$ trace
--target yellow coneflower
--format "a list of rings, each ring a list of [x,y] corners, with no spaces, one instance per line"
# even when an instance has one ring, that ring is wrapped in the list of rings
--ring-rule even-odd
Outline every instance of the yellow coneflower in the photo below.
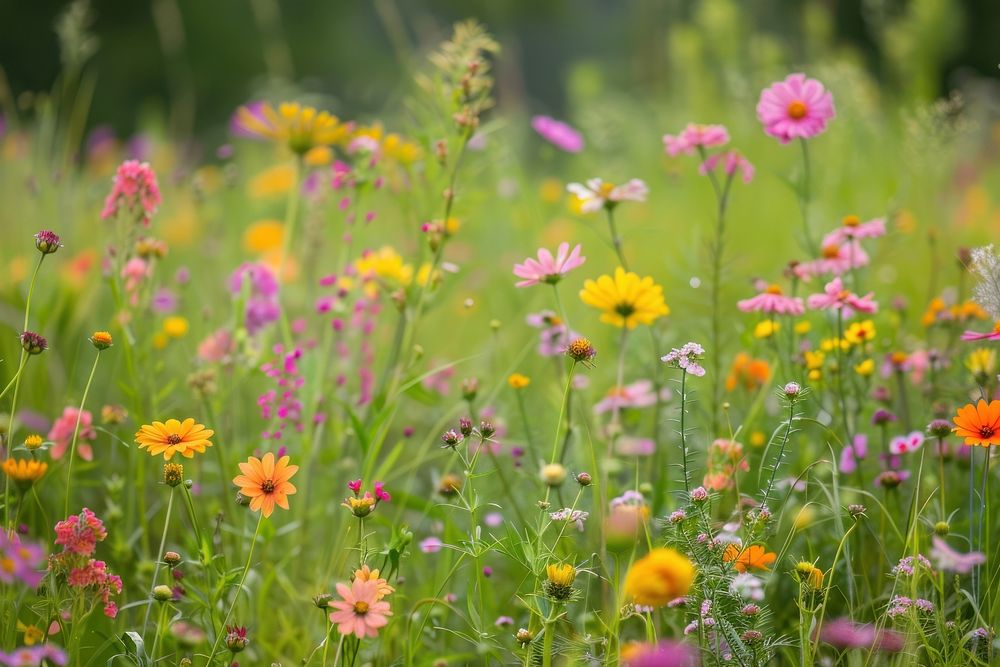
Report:
[[[240,129],[252,135],[286,144],[291,151],[302,156],[315,146],[328,145],[340,142],[349,137],[353,126],[340,123],[338,118],[325,111],[319,111],[313,107],[285,102],[275,107],[268,103],[242,107],[238,110],[236,119]]]
[[[668,315],[670,311],[664,300],[662,287],[656,284],[651,277],[641,277],[618,266],[613,275],[602,275],[596,280],[586,280],[579,296],[583,302],[602,311],[600,321],[622,328],[633,329],[640,324],[651,324],[660,317]]]
[[[214,434],[213,430],[207,429],[201,424],[196,424],[194,418],[188,418],[183,422],[173,419],[169,419],[165,422],[154,421],[151,425],[143,425],[135,435],[135,440],[141,449],[147,448],[151,456],[163,455],[168,462],[174,454],[180,454],[187,458],[193,458],[195,453],[204,453],[207,447],[212,446],[210,439]]]
[[[563,601],[571,597],[573,590],[572,585],[575,580],[577,573],[576,569],[569,563],[562,564],[549,564],[546,568],[546,581],[542,584],[546,594],[554,600]]]
[[[19,485],[26,488],[29,487],[44,476],[48,468],[48,463],[32,460],[7,458],[2,465],[3,470],[7,477]]]

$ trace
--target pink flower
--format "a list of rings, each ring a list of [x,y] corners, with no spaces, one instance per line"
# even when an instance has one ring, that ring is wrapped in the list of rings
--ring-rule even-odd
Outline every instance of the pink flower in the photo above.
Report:
[[[123,207],[129,212],[137,216],[137,220],[148,226],[151,218],[161,202],[161,197],[156,176],[149,164],[135,160],[127,160],[119,166],[113,180],[113,187],[106,199],[101,215],[102,219],[109,219],[117,216]]]
[[[563,354],[569,342],[581,336],[577,332],[568,330],[559,317],[552,311],[543,311],[539,313],[529,314],[526,319],[527,324],[536,328],[541,329],[539,342],[538,353],[545,357],[559,356]],[[577,374],[577,378],[586,376]]]
[[[655,451],[655,444],[653,439],[624,436],[619,438],[615,442],[615,450],[618,455],[625,456],[633,456],[640,457],[651,456]]]
[[[858,462],[867,456],[867,436],[864,434],[857,434],[854,438],[852,443],[844,447],[841,452],[840,461],[840,472],[844,474],[852,474],[857,468]]]
[[[723,125],[705,125],[690,123],[677,135],[663,135],[663,142],[666,153],[671,156],[676,156],[682,153],[693,155],[698,148],[711,148],[725,145],[729,140],[728,132]]]
[[[857,240],[851,240],[842,244],[832,240],[830,234],[822,241],[822,256],[814,260],[797,265],[794,270],[796,276],[803,280],[809,280],[814,276],[831,274],[840,276],[854,268],[859,268],[869,264],[869,258]]]
[[[443,547],[442,541],[436,537],[433,536],[426,538],[419,543],[419,547],[422,553],[429,554],[438,553]]]
[[[864,624],[856,623],[846,618],[841,618],[826,623],[820,632],[820,639],[824,642],[840,649],[862,648],[892,652],[901,651],[904,645],[904,636],[892,630],[881,630],[872,624]]]
[[[920,448],[924,441],[924,434],[920,431],[914,431],[906,435],[894,437],[889,444],[889,451],[893,454],[902,454],[915,451]]]
[[[362,486],[362,479],[355,479],[357,480],[350,481],[347,485],[350,490],[355,494],[359,494]]]
[[[563,151],[571,153],[579,153],[584,147],[584,140],[581,134],[569,125],[547,116],[540,115],[532,118],[531,125],[540,136],[551,144]]]
[[[228,359],[236,351],[236,343],[230,331],[226,327],[215,331],[199,343],[197,350],[198,357],[203,361],[210,363],[222,362]]]
[[[6,584],[10,584],[16,580],[31,588],[36,588],[42,580],[42,571],[40,567],[45,560],[45,556],[41,546],[21,541],[17,535],[11,536],[4,530],[0,534],[0,562],[4,563],[0,570],[0,581]]]
[[[722,163],[726,175],[732,177],[738,170],[745,184],[752,181],[755,171],[753,165],[741,154],[737,151],[727,151],[723,153],[716,153],[707,157],[699,167],[699,174],[706,175],[715,170],[718,165]]]
[[[779,286],[771,284],[758,295],[749,299],[740,300],[737,305],[742,312],[760,312],[787,315],[802,315],[804,311],[803,300],[799,297],[790,297],[783,294]]]
[[[982,333],[969,330],[964,332],[961,336],[961,340],[966,341],[978,341],[987,340],[991,341],[1000,340],[1000,321],[997,321],[992,331]]]
[[[547,248],[540,248],[537,253],[538,260],[528,257],[522,264],[516,264],[513,271],[515,276],[525,279],[516,283],[516,287],[525,287],[541,283],[555,284],[561,280],[562,276],[585,262],[586,258],[581,256],[581,245],[576,245],[571,252],[568,243],[564,242],[559,245],[555,258]]]
[[[574,194],[580,202],[580,210],[584,213],[592,213],[605,208],[612,208],[622,201],[628,201],[645,202],[649,189],[641,179],[633,179],[622,185],[618,186],[604,182],[599,178],[594,178],[587,181],[585,186],[575,182],[568,184],[567,189],[570,193]]]
[[[353,634],[360,639],[377,636],[378,630],[388,624],[388,616],[392,615],[389,603],[379,598],[379,582],[375,580],[362,581],[356,578],[350,588],[345,584],[337,582],[336,589],[342,600],[332,601],[328,605],[335,610],[329,614],[330,622],[336,624],[340,633],[344,635]]]
[[[374,483],[374,491],[376,499],[379,501],[387,502],[391,500],[391,495],[384,490],[384,482],[376,481]]]
[[[829,309],[840,310],[845,317],[850,317],[856,311],[869,314],[877,312],[877,303],[872,299],[873,293],[862,296],[856,295],[844,288],[841,278],[837,277],[825,285],[824,293],[809,295],[807,305],[812,309]]]
[[[828,242],[842,244],[854,239],[873,238],[883,237],[886,233],[885,218],[876,218],[862,223],[857,216],[852,215],[845,218],[842,226],[829,233],[824,240],[824,245]]]
[[[757,107],[758,118],[764,126],[765,132],[785,143],[797,138],[806,139],[814,137],[825,131],[827,122],[836,116],[832,96],[819,81],[807,78],[803,73],[790,74],[784,81],[777,82],[762,91]]]
[[[84,556],[90,556],[95,552],[97,542],[105,540],[108,534],[102,522],[89,508],[84,508],[79,515],[72,515],[55,525],[56,538],[55,544],[63,546],[64,551]]]
[[[70,446],[77,422],[78,415],[80,423],[76,450],[78,455],[85,461],[91,461],[93,457],[93,451],[90,443],[96,439],[97,433],[93,426],[93,418],[91,413],[85,410],[81,413],[77,407],[66,407],[61,415],[53,424],[47,436],[48,440],[53,442],[50,454],[53,460],[58,460],[64,455]]]
[[[649,407],[656,403],[657,397],[651,381],[647,380],[640,380],[631,384],[620,387],[611,388],[605,398],[594,406],[594,414],[602,414],[616,409]],[[668,395],[667,390],[661,390],[661,399],[666,399]]]
[[[945,540],[938,536],[932,538],[933,546],[930,554],[939,570],[956,572],[962,574],[967,574],[976,566],[986,562],[986,556],[980,552],[961,553],[951,548]]]

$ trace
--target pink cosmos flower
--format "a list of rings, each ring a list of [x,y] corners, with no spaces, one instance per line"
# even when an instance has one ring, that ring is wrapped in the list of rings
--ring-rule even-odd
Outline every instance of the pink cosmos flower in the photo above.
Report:
[[[91,461],[93,457],[93,451],[90,443],[96,439],[97,433],[93,426],[93,418],[91,413],[85,410],[81,413],[77,407],[66,407],[61,415],[53,424],[47,436],[48,440],[53,442],[50,454],[53,460],[58,460],[64,455],[70,446],[77,421],[78,415],[80,424],[77,440],[76,452],[84,461]]]
[[[915,451],[920,448],[924,441],[924,434],[920,431],[914,431],[906,435],[894,437],[889,444],[889,451],[895,455],[907,453]]]
[[[17,535],[11,536],[3,530],[0,534],[0,561],[4,565],[0,569],[0,582],[10,584],[17,580],[32,588],[36,588],[42,580],[42,571],[39,567],[45,562],[45,554],[39,545],[21,541]]]
[[[720,163],[723,164],[723,168],[726,175],[730,177],[739,172],[744,182],[749,183],[752,181],[755,171],[753,166],[742,154],[734,150],[721,153],[716,153],[707,157],[699,167],[699,173],[704,176],[715,170]]]
[[[537,253],[538,260],[529,257],[522,264],[515,264],[513,272],[517,277],[524,279],[516,284],[516,287],[525,287],[541,283],[555,284],[561,280],[562,276],[585,262],[586,258],[581,256],[581,245],[576,245],[571,252],[568,243],[564,242],[559,245],[555,258],[547,248],[540,248]]]
[[[690,123],[677,135],[663,135],[663,142],[666,153],[671,156],[676,156],[682,153],[693,155],[698,148],[712,148],[725,145],[729,140],[728,130],[723,125],[706,125]]]
[[[155,173],[149,164],[135,160],[127,160],[119,166],[113,179],[112,189],[105,201],[101,216],[103,220],[115,217],[123,208],[134,215],[146,226],[162,201]]]
[[[570,153],[579,153],[584,147],[584,140],[581,134],[568,124],[543,115],[532,117],[531,123],[532,127],[541,137],[560,150]]]
[[[585,185],[577,183],[571,183],[567,185],[567,190],[576,196],[580,202],[580,210],[584,213],[592,213],[605,208],[612,208],[622,201],[629,201],[644,202],[649,192],[647,185],[641,179],[633,179],[622,185],[618,186],[604,182],[599,178],[594,178],[587,181]]]
[[[785,143],[797,138],[808,139],[818,135],[825,131],[828,122],[836,116],[832,96],[819,81],[807,78],[803,73],[790,74],[784,81],[774,83],[762,91],[756,110],[759,119],[764,126],[765,132]]]
[[[979,341],[986,340],[993,341],[1000,340],[1000,321],[997,321],[992,331],[982,333],[969,330],[964,332],[961,336],[961,340],[966,341]]]
[[[793,297],[785,296],[778,285],[773,284],[768,286],[758,295],[749,299],[740,300],[737,304],[739,309],[744,312],[762,312],[766,313],[798,316],[804,313],[803,300],[799,297]]]
[[[945,540],[935,535],[932,539],[933,546],[930,553],[938,569],[965,574],[971,572],[974,567],[985,562],[986,558],[984,554],[980,552],[961,553],[951,548]]]
[[[828,241],[839,245],[855,239],[878,238],[886,234],[885,218],[878,218],[862,222],[855,216],[847,216],[844,220],[842,226],[829,233],[824,239],[824,246]]]
[[[567,329],[558,316],[552,311],[543,311],[527,315],[526,321],[530,326],[541,329],[538,352],[542,356],[547,357],[563,355],[569,342],[580,337],[579,333]],[[587,377],[583,375],[576,375],[574,379]]]
[[[362,581],[356,578],[350,588],[345,584],[337,582],[336,589],[342,600],[330,601],[329,606],[335,610],[329,614],[330,622],[336,624],[340,633],[344,635],[353,634],[360,639],[377,636],[378,629],[388,624],[388,617],[392,615],[389,603],[379,598],[379,582],[375,580]]]
[[[646,380],[640,380],[628,385],[612,388],[605,397],[594,406],[594,414],[603,414],[617,409],[650,407],[656,403],[657,397],[652,381]],[[661,399],[665,400],[670,393],[664,389],[661,393]]]
[[[859,296],[845,289],[841,277],[837,277],[825,285],[823,293],[809,295],[807,302],[808,307],[815,310],[824,309],[840,310],[845,317],[850,317],[856,311],[871,314],[877,312],[878,306],[873,299],[874,293],[869,293],[864,296]]]
[[[864,434],[858,434],[853,437],[853,442],[842,449],[840,457],[840,472],[844,474],[850,474],[856,471],[859,461],[864,459],[867,455],[867,436]]]

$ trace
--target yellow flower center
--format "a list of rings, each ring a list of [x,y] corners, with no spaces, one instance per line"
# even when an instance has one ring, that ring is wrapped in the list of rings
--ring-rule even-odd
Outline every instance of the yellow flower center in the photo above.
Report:
[[[603,198],[607,198],[615,188],[615,185],[611,183],[602,183],[597,193]]]
[[[771,284],[766,288],[765,292],[769,294],[777,295],[781,295],[782,291],[780,287],[775,284]]]
[[[844,218],[842,222],[843,226],[848,227],[856,227],[861,224],[860,218],[856,215],[849,215]]]
[[[830,244],[822,247],[822,254],[824,258],[829,259],[838,258],[840,249],[836,244]]]
[[[787,106],[787,112],[790,117],[795,120],[799,120],[805,117],[808,112],[808,106],[801,100],[794,100]]]
[[[633,304],[626,302],[619,302],[615,307],[615,312],[620,315],[624,318],[628,318],[630,316],[635,313],[635,308]]]

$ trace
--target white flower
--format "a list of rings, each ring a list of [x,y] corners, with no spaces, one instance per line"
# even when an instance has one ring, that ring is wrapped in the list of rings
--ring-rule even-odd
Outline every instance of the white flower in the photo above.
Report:
[[[584,213],[593,213],[605,208],[610,208],[622,201],[629,201],[644,202],[649,192],[647,185],[641,179],[632,179],[620,186],[604,182],[599,178],[588,179],[585,185],[578,183],[569,183],[567,189],[570,193],[574,194],[581,203],[580,210]]]

